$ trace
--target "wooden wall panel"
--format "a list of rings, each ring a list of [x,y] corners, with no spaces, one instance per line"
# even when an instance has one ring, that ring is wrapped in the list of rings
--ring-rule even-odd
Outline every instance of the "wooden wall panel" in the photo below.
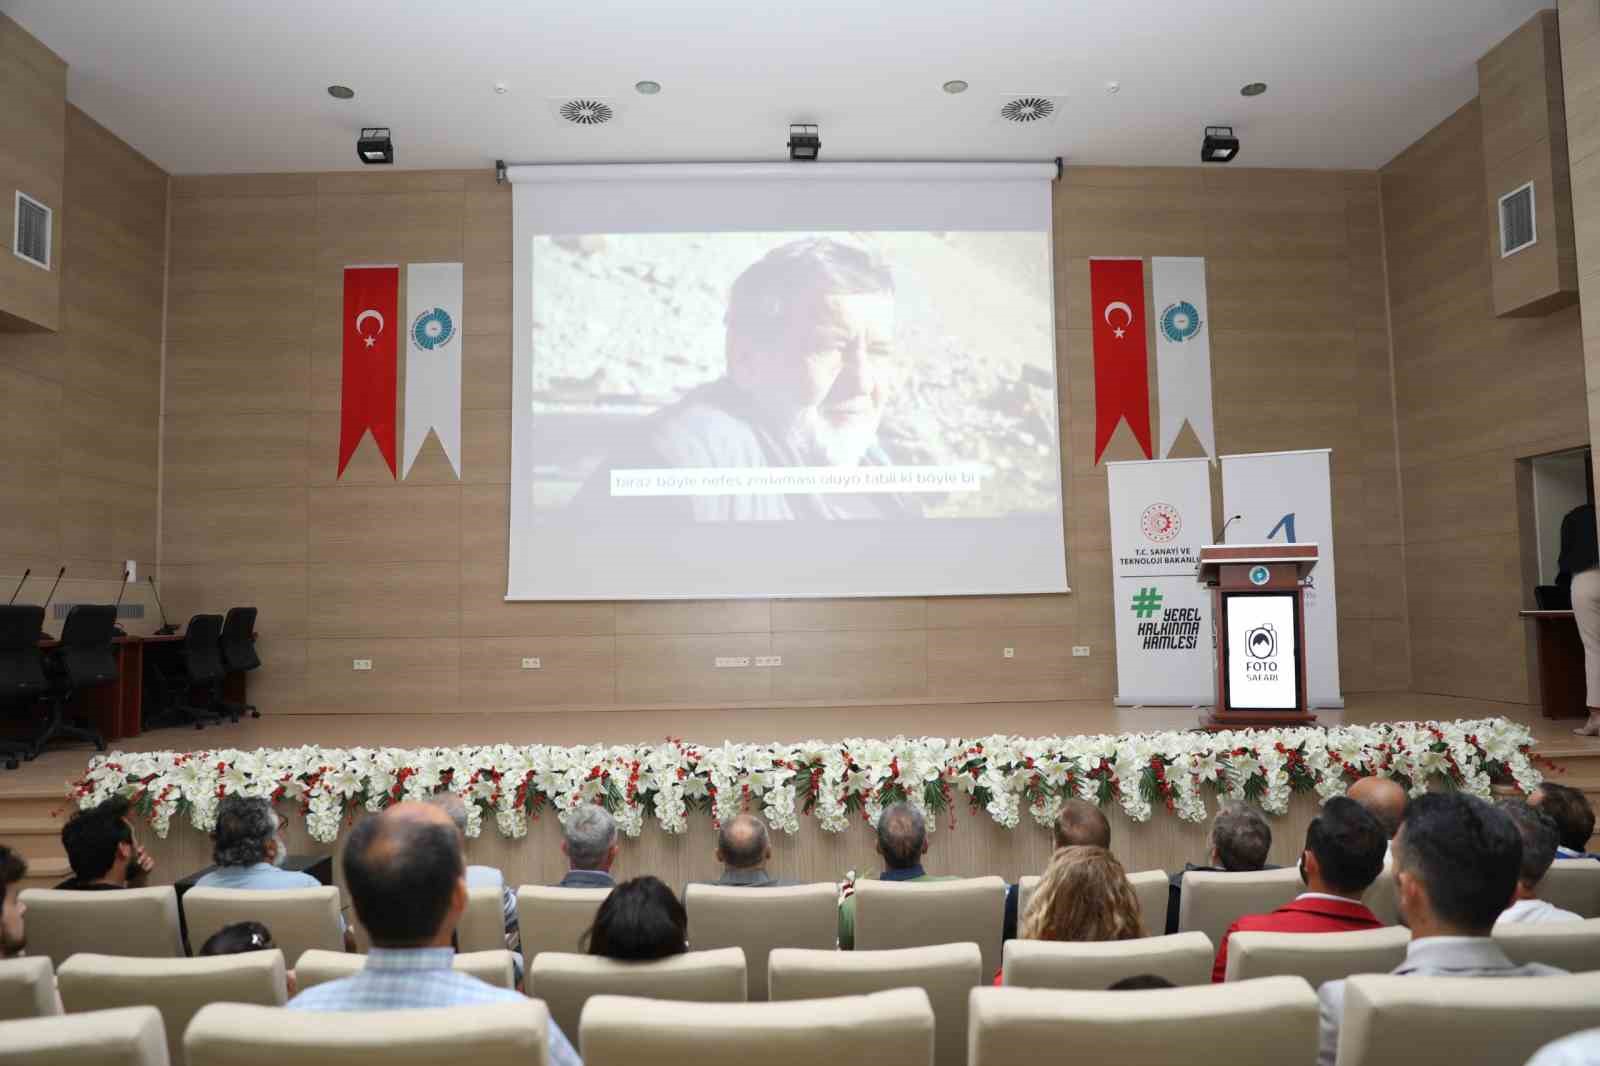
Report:
[[[1574,235],[1581,313],[1581,324],[1587,394],[1587,419],[1591,439],[1600,432],[1600,0],[1559,0],[1559,22],[1570,169]]]
[[[114,599],[125,560],[139,562],[141,585],[127,590],[123,602],[145,604],[146,618],[125,620],[130,632],[148,632],[160,625],[142,576],[155,573],[157,548],[162,289],[166,238],[167,174],[75,108],[67,105],[64,117],[66,156],[63,191],[56,201],[61,291],[59,329],[56,333],[0,333],[0,541],[7,558],[0,561],[0,582],[11,586],[25,566],[35,571],[19,601],[42,602],[58,565],[69,569],[57,597],[59,603]]]
[[[1071,595],[866,600],[574,603],[505,602],[511,413],[511,195],[485,172],[412,172],[176,178],[167,384],[167,552],[185,603],[259,593],[265,638],[305,644],[285,691],[309,712],[339,713],[345,695],[371,709],[400,690],[348,669],[360,646],[398,650],[405,640],[456,641],[450,683],[435,669],[404,698],[412,709],[442,711],[715,704],[798,706],[829,700],[1107,698],[1115,690],[1105,469],[1092,463],[1093,388],[1087,305],[1088,254],[1210,256],[1219,442],[1224,450],[1333,446],[1341,556],[1367,595],[1342,596],[1341,635],[1356,650],[1347,688],[1405,687],[1408,658],[1376,666],[1374,622],[1405,634],[1400,527],[1376,175],[1237,170],[1070,168],[1055,192],[1058,345]],[[367,439],[341,479],[335,476],[341,360],[337,324],[345,263],[463,260],[465,269],[462,477],[458,482],[431,439],[408,480],[397,482]],[[780,668],[715,669],[716,656],[781,654]],[[287,336],[266,322],[285,305],[310,309],[301,329]],[[1249,398],[1263,376],[1274,381],[1271,405]],[[229,353],[210,341],[220,330],[239,340]],[[1107,458],[1130,458],[1124,432]],[[521,670],[522,656],[540,656],[542,670]],[[1089,644],[1090,658],[1072,658],[1071,645]]]
[[[62,277],[66,208],[65,180],[67,63],[6,15],[0,13],[0,240],[5,254],[0,257],[0,330],[55,331],[61,327]],[[45,270],[12,254],[14,193],[19,191],[52,209],[51,269]]]
[[[1588,443],[1591,434],[1584,397],[1579,310],[1571,307],[1535,320],[1495,318],[1489,258],[1489,218],[1484,210],[1483,115],[1477,100],[1465,106],[1382,169],[1381,179],[1393,333],[1395,388],[1404,494],[1405,582],[1409,598],[1409,638],[1414,685],[1422,691],[1522,702],[1529,697],[1525,641],[1516,614],[1528,594],[1520,573],[1515,462],[1524,457]],[[1385,628],[1385,642],[1399,639],[1393,628]]]

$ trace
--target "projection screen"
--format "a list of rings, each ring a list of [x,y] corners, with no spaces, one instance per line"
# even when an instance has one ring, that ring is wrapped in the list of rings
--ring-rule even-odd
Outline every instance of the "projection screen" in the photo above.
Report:
[[[1067,591],[1053,313],[1050,164],[835,164],[514,166],[513,443],[507,600],[957,595]]]

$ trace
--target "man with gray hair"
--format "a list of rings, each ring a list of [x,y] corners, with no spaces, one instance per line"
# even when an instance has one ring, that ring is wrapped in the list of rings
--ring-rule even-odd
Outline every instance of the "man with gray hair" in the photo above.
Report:
[[[1209,838],[1210,852],[1208,865],[1185,864],[1184,870],[1172,875],[1169,882],[1169,899],[1165,932],[1170,935],[1178,931],[1183,874],[1191,871],[1210,872],[1250,872],[1277,868],[1265,862],[1273,840],[1271,829],[1262,813],[1254,807],[1236,800],[1221,804],[1214,819]]]
[[[194,887],[251,890],[278,890],[322,887],[320,882],[310,874],[281,869],[287,857],[287,847],[282,836],[282,822],[267,798],[230,795],[220,800],[215,827],[212,833],[214,867],[196,880]],[[341,914],[345,951],[355,952],[358,948]]]
[[[1554,861],[1558,844],[1558,829],[1554,819],[1540,809],[1520,800],[1507,800],[1498,804],[1499,808],[1509,815],[1523,841],[1517,886],[1510,904],[1496,920],[1496,929],[1515,924],[1537,924],[1582,921],[1581,915],[1558,907],[1537,897],[1537,889]]]
[[[878,878],[885,881],[936,881],[953,879],[948,876],[935,876],[927,874],[921,862],[928,849],[925,817],[919,809],[904,801],[883,808],[876,825],[877,849],[885,867]],[[855,900],[853,894],[853,881],[844,883],[839,912],[839,948],[847,950],[853,949]]]
[[[618,852],[616,821],[602,806],[589,804],[573,809],[562,824],[563,840],[561,847],[569,862],[569,870],[556,887],[577,888],[614,887],[615,883],[610,871]]]
[[[520,936],[515,892],[506,884],[502,871],[497,868],[483,865],[466,865],[467,889],[493,888],[501,894],[506,944],[507,948],[515,952],[520,950]],[[459,795],[446,791],[433,796],[429,802],[445,811],[461,834],[465,846],[468,815],[465,803]]]

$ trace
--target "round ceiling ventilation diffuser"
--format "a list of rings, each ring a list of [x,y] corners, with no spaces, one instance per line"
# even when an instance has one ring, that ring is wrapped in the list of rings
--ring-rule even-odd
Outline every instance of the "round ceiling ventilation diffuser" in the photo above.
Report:
[[[559,111],[562,118],[573,124],[591,126],[607,123],[614,117],[614,110],[610,105],[598,100],[580,98],[567,101],[560,106]]]
[[[1048,98],[1040,96],[1023,96],[1011,100],[1001,107],[1001,115],[1007,121],[1024,124],[1045,119],[1054,113],[1056,106],[1054,102]]]

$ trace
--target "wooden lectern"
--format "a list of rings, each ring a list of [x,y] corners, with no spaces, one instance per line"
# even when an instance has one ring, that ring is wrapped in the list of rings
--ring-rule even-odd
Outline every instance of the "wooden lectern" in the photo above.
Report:
[[[1310,725],[1317,720],[1309,711],[1307,695],[1304,595],[1303,582],[1319,558],[1316,544],[1204,545],[1199,552],[1198,579],[1213,591],[1213,641],[1216,649],[1217,702],[1213,711],[1203,717],[1200,725],[1211,730]]]

